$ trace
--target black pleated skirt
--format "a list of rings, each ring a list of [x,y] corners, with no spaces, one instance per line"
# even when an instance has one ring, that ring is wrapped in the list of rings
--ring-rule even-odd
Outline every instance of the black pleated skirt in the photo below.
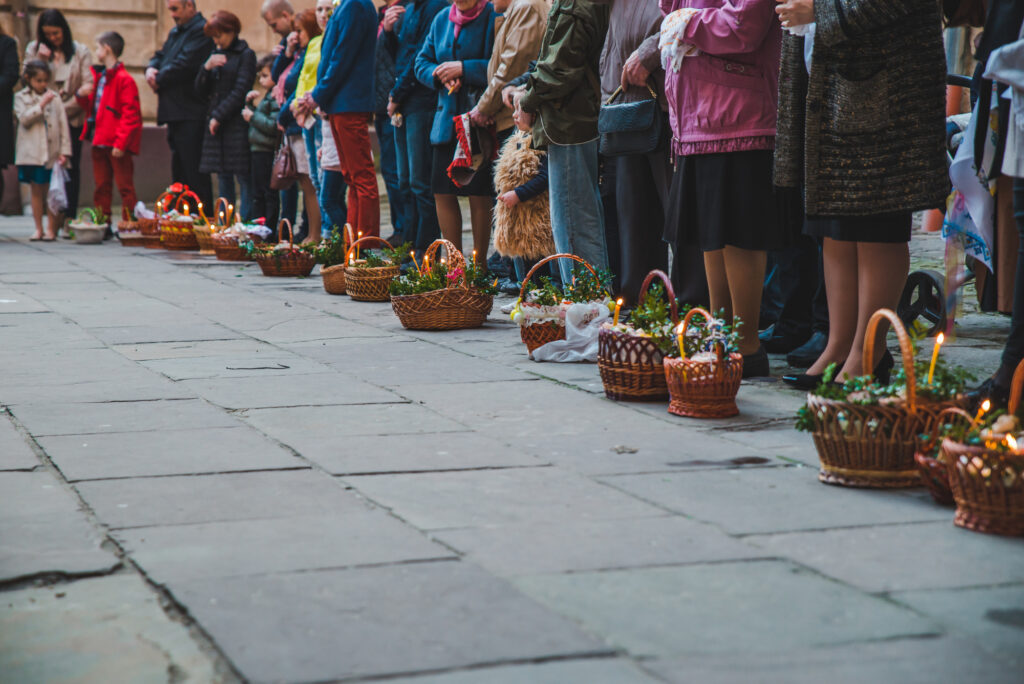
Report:
[[[896,212],[898,213],[866,216],[820,218],[807,218],[804,230],[805,234],[818,238],[827,237],[837,241],[858,242],[893,243],[907,242],[911,239],[912,212]]]
[[[695,245],[704,251],[714,251],[729,246],[751,250],[776,250],[791,244],[800,231],[802,220],[799,192],[778,191],[772,186],[773,150],[755,150],[738,152],[678,156],[670,188],[670,196],[666,213],[665,240],[675,245]]]

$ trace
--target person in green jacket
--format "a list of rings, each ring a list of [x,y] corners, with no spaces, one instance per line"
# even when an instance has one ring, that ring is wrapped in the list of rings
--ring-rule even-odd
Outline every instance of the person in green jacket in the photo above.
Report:
[[[276,227],[279,208],[279,192],[270,188],[270,181],[275,155],[280,142],[280,133],[277,127],[277,119],[280,107],[270,92],[274,85],[274,80],[271,72],[274,55],[270,54],[263,57],[257,64],[258,83],[263,92],[255,90],[248,93],[242,115],[249,125],[248,137],[251,157],[251,174],[252,202],[248,215],[254,218],[265,217],[266,225],[272,228]]]
[[[572,253],[586,260],[597,269],[608,270],[608,257],[605,239],[603,210],[598,185],[598,133],[597,122],[600,105],[599,61],[609,24],[609,6],[585,0],[553,0],[537,62],[526,80],[524,89],[516,95],[515,119],[520,128],[532,128],[534,147],[548,151],[552,231],[557,251]],[[560,260],[563,283],[571,280],[571,266],[567,260]]]

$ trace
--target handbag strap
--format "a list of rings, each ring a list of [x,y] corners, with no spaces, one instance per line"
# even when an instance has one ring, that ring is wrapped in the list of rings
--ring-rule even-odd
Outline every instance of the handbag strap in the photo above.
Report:
[[[621,84],[612,94],[605,103],[605,105],[610,105],[621,95],[625,92]],[[645,85],[652,99],[656,102],[659,100],[656,92],[651,86],[648,79]]]

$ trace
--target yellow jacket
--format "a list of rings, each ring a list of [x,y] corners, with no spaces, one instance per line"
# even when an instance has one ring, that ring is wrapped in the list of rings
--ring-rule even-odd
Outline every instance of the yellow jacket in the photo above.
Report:
[[[303,65],[294,94],[294,102],[298,101],[315,87],[317,82],[317,73],[321,55],[322,34],[311,39],[307,45],[304,58]]]

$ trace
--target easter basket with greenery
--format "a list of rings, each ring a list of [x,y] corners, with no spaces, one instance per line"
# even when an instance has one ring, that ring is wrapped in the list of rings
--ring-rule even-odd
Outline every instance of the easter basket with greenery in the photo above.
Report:
[[[353,300],[383,302],[390,299],[389,287],[391,280],[399,275],[401,262],[409,245],[393,248],[388,242],[376,236],[366,236],[358,239],[350,245],[346,255],[345,282],[346,292]],[[364,255],[360,249],[365,245],[375,243],[382,246],[380,255],[368,251]]]
[[[84,208],[79,211],[76,219],[69,223],[69,228],[73,231],[75,242],[79,244],[98,244],[102,242],[107,229],[107,218],[103,212],[97,208]]]
[[[345,224],[344,229],[334,229],[318,246],[316,252],[317,262],[321,265],[320,272],[324,288],[327,293],[337,295],[346,295],[345,271],[347,266],[346,259],[348,248],[353,241],[352,228],[350,224]]]
[[[316,264],[315,245],[294,244],[292,227],[289,219],[281,219],[278,225],[278,242],[274,244],[259,244],[251,239],[240,244],[259,265],[264,276],[271,277],[308,277]],[[288,239],[285,243],[281,227],[287,225],[288,233]]]
[[[194,231],[195,222],[199,216],[191,213],[192,209],[198,207],[199,197],[192,192],[187,190],[179,194],[172,211],[162,215],[160,219],[160,235],[161,243],[164,249],[176,251],[195,251],[199,249],[199,244]]]
[[[417,330],[448,330],[479,327],[485,322],[491,310],[496,289],[488,279],[488,273],[478,266],[475,253],[469,263],[452,242],[438,238],[424,252],[423,265],[391,281],[389,288],[393,310],[405,328]],[[441,246],[446,250],[447,258],[437,259],[436,255]]]
[[[737,334],[733,326],[713,316],[706,309],[694,308],[687,312],[677,331],[678,356],[665,356],[663,363],[670,398],[668,412],[679,416],[699,418],[725,418],[739,414],[736,397],[742,379],[743,359],[737,348]],[[694,317],[699,317],[700,325],[694,323]]]

